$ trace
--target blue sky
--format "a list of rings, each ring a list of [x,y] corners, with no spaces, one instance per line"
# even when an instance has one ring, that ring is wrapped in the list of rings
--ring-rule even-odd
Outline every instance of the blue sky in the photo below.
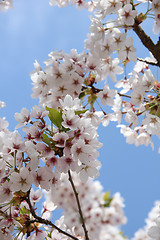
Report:
[[[14,112],[20,112],[22,107],[30,109],[39,101],[30,98],[32,85],[29,74],[34,68],[32,63],[37,59],[41,64],[48,58],[48,54],[52,51],[62,49],[68,53],[72,48],[76,48],[80,53],[83,49],[84,44],[83,42],[86,37],[90,23],[87,11],[78,11],[73,7],[61,9],[49,6],[49,0],[15,0],[14,5],[14,9],[4,13],[0,13],[0,28],[1,32],[0,45],[0,100],[5,101],[7,105],[0,113],[1,117],[5,116],[10,124],[10,130],[14,130],[16,123],[14,116]],[[114,123],[105,128],[101,126],[99,130],[100,140],[104,145],[100,151],[100,155],[99,159],[102,163],[101,173],[99,179],[104,187],[104,191],[110,190],[112,194],[119,191],[124,198],[126,206],[125,211],[128,221],[127,225],[123,229],[126,235],[132,237],[134,233],[139,227],[143,227],[145,219],[155,200],[160,199],[160,193],[158,190],[160,179],[159,168],[160,170],[160,157],[157,152],[159,147],[157,138],[154,152],[151,148],[142,146],[137,148],[133,145],[127,145],[124,138],[120,133],[119,127],[118,129]],[[139,48],[139,43],[136,39],[135,45],[140,51],[141,57],[147,57],[146,52],[143,48]],[[151,28],[147,28],[148,34],[151,34]]]

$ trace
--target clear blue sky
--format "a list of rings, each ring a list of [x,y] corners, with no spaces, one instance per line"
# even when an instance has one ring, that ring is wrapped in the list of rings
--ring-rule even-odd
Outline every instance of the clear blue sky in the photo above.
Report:
[[[14,112],[20,112],[22,107],[30,109],[34,105],[39,101],[30,98],[32,85],[29,74],[33,69],[33,63],[36,58],[42,64],[48,57],[48,53],[55,50],[62,50],[69,52],[71,48],[76,48],[80,53],[83,49],[83,42],[86,37],[90,23],[87,11],[77,11],[74,7],[62,9],[49,7],[49,0],[15,0],[14,5],[14,10],[10,10],[5,13],[0,13],[0,30],[1,34],[0,41],[0,100],[5,101],[8,106],[0,112],[1,117],[5,116],[10,124],[10,130],[14,130],[16,123],[14,116]],[[133,145],[126,144],[124,138],[114,124],[112,124],[108,127],[99,129],[100,141],[104,143],[103,147],[100,151],[100,159],[102,163],[101,174],[99,179],[104,187],[104,191],[110,190],[112,194],[119,191],[124,198],[126,206],[125,211],[128,221],[127,225],[123,229],[126,235],[132,237],[134,233],[139,227],[143,227],[145,219],[155,200],[160,199],[159,185],[160,179],[160,157],[158,153],[158,141],[155,139],[157,143],[154,151],[149,147],[139,147],[137,148]],[[141,57],[147,56],[143,48],[140,48],[137,39],[134,46],[141,49]],[[146,30],[149,31],[151,27]]]

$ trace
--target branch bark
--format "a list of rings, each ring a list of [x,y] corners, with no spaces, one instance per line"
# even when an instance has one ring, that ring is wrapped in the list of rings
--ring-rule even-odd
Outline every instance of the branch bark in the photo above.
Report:
[[[75,240],[79,240],[79,239],[68,233],[64,231],[58,227],[49,220],[44,219],[38,216],[37,215],[34,210],[31,204],[30,198],[29,194],[30,196],[30,191],[28,191],[28,195],[26,199],[27,204],[28,203],[30,210],[30,211],[32,215],[35,219],[36,220],[32,220],[32,222],[36,222],[51,226],[52,227],[56,229],[57,231],[58,229],[58,232],[63,234]]]
[[[85,223],[85,222],[82,211],[79,199],[78,194],[77,192],[74,184],[72,178],[70,171],[68,171],[69,179],[70,182],[72,186],[76,199],[77,203],[80,216],[82,224],[83,230],[84,228],[85,238],[87,240],[89,240],[88,233]]]
[[[157,62],[152,62],[139,58],[136,59],[147,64],[154,65],[152,66],[157,66]]]
[[[160,67],[160,49],[159,42],[158,40],[157,44],[154,44],[151,38],[147,35],[139,24],[138,19],[135,19],[135,23],[133,27],[133,31],[135,32],[140,39],[143,44],[153,55],[157,61],[157,64],[156,65]]]

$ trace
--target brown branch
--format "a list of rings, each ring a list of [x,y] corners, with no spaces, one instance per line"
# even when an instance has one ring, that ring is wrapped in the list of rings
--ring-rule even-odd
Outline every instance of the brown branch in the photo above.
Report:
[[[87,228],[86,230],[85,222],[82,211],[79,199],[78,194],[77,192],[74,184],[72,178],[70,171],[68,171],[69,179],[70,182],[72,186],[76,199],[77,203],[80,216],[82,224],[83,230],[84,228],[85,238],[87,240],[89,240],[88,233]]]
[[[157,46],[159,46],[160,48],[160,36],[159,39],[156,45]]]
[[[36,220],[32,220],[32,222],[36,222],[51,226],[52,227],[56,229],[57,231],[58,229],[58,232],[63,234],[75,240],[79,240],[79,239],[68,233],[64,231],[55,225],[49,220],[44,219],[38,216],[37,215],[34,210],[31,204],[29,194],[30,196],[30,191],[28,191],[28,196],[26,198],[26,202],[28,203],[30,210],[30,211],[32,215],[35,219]]]
[[[0,216],[3,216],[4,218],[8,218],[8,214],[0,210]]]
[[[145,63],[148,64],[155,66],[159,66],[157,64],[157,62],[152,62],[139,58],[137,58],[137,60]]]
[[[140,39],[143,44],[153,55],[157,61],[157,66],[159,66],[160,68],[160,51],[159,42],[155,45],[151,39],[144,31],[139,24],[139,23],[138,19],[135,19],[135,23],[133,27],[133,30],[137,35]]]
[[[117,93],[118,95],[124,97],[131,98],[131,96],[119,93]]]

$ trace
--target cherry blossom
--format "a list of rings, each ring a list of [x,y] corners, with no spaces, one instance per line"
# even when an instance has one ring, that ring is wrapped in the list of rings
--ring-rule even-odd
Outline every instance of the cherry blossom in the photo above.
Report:
[[[32,184],[33,180],[33,179],[28,169],[23,167],[22,167],[19,172],[20,173],[14,172],[12,173],[10,177],[11,185],[10,187],[13,192],[14,190],[14,192],[22,190],[24,192],[28,191],[30,188]]]
[[[153,239],[158,240],[160,237],[160,220],[158,217],[156,220],[156,226],[152,226],[149,230],[148,232],[149,238],[150,236],[152,240]]]
[[[22,108],[21,113],[15,113],[15,117],[16,121],[20,122],[19,123],[16,127],[17,128],[21,127],[27,124],[30,120],[30,116],[29,112],[26,108]]]
[[[33,189],[32,187],[30,195],[31,199],[33,202],[37,202],[42,198],[42,194],[41,189],[39,189],[35,191]]]
[[[84,210],[85,215],[86,219],[86,223],[89,229],[91,239],[104,239],[104,234],[106,234],[113,231],[115,234],[115,238],[120,238],[118,230],[120,225],[126,223],[126,218],[124,215],[123,209],[124,205],[123,200],[119,193],[114,194],[111,202],[109,207],[104,207],[105,200],[102,198],[106,195],[102,192],[102,187],[100,182],[89,179],[89,181],[85,183],[81,182],[80,178],[76,177],[76,174],[72,174],[75,183],[79,193],[81,203]],[[71,187],[66,180],[66,176],[63,174],[61,184],[53,191],[46,192],[46,196],[47,202],[52,201],[58,205],[58,207],[63,207],[64,211],[64,222],[69,228],[74,223],[75,228],[74,232],[81,236],[82,231],[79,220],[79,217],[76,211],[76,205],[75,198],[72,192]],[[57,195],[53,194],[56,189],[57,191]],[[109,193],[107,193],[105,198],[109,197]],[[98,201],[96,200],[96,196],[98,197]],[[105,230],[107,227],[107,233]],[[109,239],[112,239],[111,235]],[[108,221],[112,219],[112,221]],[[88,192],[88,194],[85,193]]]
[[[160,210],[159,206],[160,202],[158,201],[157,200],[154,204],[154,206],[149,213],[147,218],[145,220],[146,225],[142,228],[141,228],[137,231],[132,239],[132,240],[149,239],[159,239],[156,237],[159,237],[159,218]]]
[[[1,0],[0,3],[0,11],[3,11],[4,12],[8,10],[8,9],[13,7],[12,4],[13,0]]]
[[[135,54],[136,49],[133,46],[133,40],[130,36],[129,38],[125,40],[124,44],[120,50],[118,56],[121,61],[130,60],[128,61],[133,61],[133,62],[137,60],[137,58]]]
[[[90,31],[85,42],[84,51],[80,54],[74,48],[68,54],[61,50],[49,53],[49,59],[44,61],[44,70],[36,59],[34,65],[35,70],[30,74],[32,82],[32,97],[39,99],[39,104],[30,110],[23,108],[20,113],[15,113],[15,118],[18,123],[13,132],[8,129],[9,124],[4,118],[0,118],[0,239],[26,239],[30,240],[37,239],[54,239],[65,240],[69,239],[88,240],[121,240],[126,239],[121,232],[121,225],[127,222],[124,212],[124,201],[119,192],[111,196],[109,192],[103,193],[101,184],[93,179],[98,177],[101,163],[98,159],[99,155],[98,149],[102,146],[98,139],[97,129],[100,123],[104,126],[108,126],[110,121],[117,122],[120,131],[126,138],[126,142],[138,146],[142,145],[154,147],[153,135],[160,137],[160,85],[157,77],[153,75],[152,67],[159,67],[159,40],[155,45],[141,27],[141,23],[147,19],[151,13],[154,19],[153,30],[155,34],[159,33],[160,27],[160,5],[158,0],[149,1],[145,0],[134,1],[126,0],[112,0],[108,1],[102,0],[82,1],[72,0],[50,0],[49,5],[54,6],[65,7],[69,4],[74,5],[79,9],[85,8],[89,11],[92,11]],[[149,214],[144,228],[137,231],[131,240],[149,239],[160,239],[160,217],[159,202],[155,202],[155,205]],[[133,40],[132,33],[136,34],[146,48],[151,52],[149,57],[141,59],[136,56],[136,48]],[[0,11],[6,11],[12,7],[12,0],[0,0]],[[56,208],[63,208],[63,216],[53,224],[52,217]],[[43,205],[41,216],[37,212],[37,203],[45,196],[46,200]],[[139,11],[138,5],[148,7],[143,12]],[[21,126],[25,135],[23,139],[18,131]],[[6,104],[0,100],[0,109]],[[128,73],[131,65],[135,62],[133,69]],[[120,74],[125,74],[119,78]]]
[[[11,184],[9,182],[5,182],[2,187],[1,185],[0,188],[0,203],[2,203],[9,202],[13,197],[13,195],[11,189]]]
[[[125,6],[118,11],[120,19],[120,20],[122,23],[123,24],[128,26],[132,26],[134,24],[134,20],[137,14],[137,11],[136,10],[132,10],[132,5],[130,4],[126,4]]]
[[[102,104],[104,105],[108,104],[106,105],[112,106],[114,102],[113,97],[115,97],[116,93],[116,91],[114,90],[110,90],[108,85],[105,85],[103,91],[98,93],[97,95],[100,99]]]

